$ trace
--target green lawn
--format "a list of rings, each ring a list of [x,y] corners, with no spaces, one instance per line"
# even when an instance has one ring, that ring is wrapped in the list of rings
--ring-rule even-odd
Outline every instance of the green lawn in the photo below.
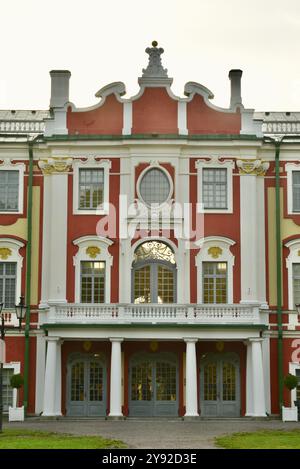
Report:
[[[9,430],[5,429],[3,433],[0,433],[0,449],[97,449],[126,448],[126,446],[123,442],[116,440],[105,439],[99,436],[75,436],[68,434],[64,434],[25,430],[19,429]]]
[[[262,431],[250,433],[236,433],[229,435],[218,437],[215,440],[217,446],[228,449],[300,449],[300,428],[299,430],[287,431]]]

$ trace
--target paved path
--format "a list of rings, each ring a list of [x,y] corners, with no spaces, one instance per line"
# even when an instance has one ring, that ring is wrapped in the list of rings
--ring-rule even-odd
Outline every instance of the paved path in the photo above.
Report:
[[[45,420],[32,418],[23,423],[6,423],[5,428],[23,428],[48,431],[68,433],[76,435],[100,435],[107,438],[120,439],[126,443],[132,448],[155,449],[169,449],[176,448],[197,449],[214,448],[214,438],[219,435],[237,432],[248,432],[266,429],[290,430],[296,428],[300,430],[300,422],[288,423],[284,423],[279,420],[268,420],[264,421],[239,419],[183,421],[179,419],[128,419],[124,421],[115,421],[100,419],[77,419]]]

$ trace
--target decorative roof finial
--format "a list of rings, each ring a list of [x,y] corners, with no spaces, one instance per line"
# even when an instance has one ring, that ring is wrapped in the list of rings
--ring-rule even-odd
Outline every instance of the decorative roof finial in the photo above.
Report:
[[[168,78],[167,69],[164,69],[161,62],[161,55],[164,51],[164,49],[162,48],[157,48],[158,44],[158,42],[153,40],[152,45],[154,47],[150,47],[146,48],[145,52],[150,55],[149,56],[149,62],[147,68],[142,70],[143,74],[142,77],[161,77]]]

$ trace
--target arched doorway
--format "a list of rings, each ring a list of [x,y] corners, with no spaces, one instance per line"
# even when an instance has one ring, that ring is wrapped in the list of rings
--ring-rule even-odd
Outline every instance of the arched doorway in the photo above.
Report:
[[[220,354],[208,353],[201,359],[200,366],[200,400],[201,416],[208,417],[240,417],[240,361],[238,355],[234,353],[222,353]]]
[[[106,402],[107,398],[106,385],[106,365],[102,358],[91,355],[77,355],[71,357],[68,363],[67,372],[67,416],[106,416]]]
[[[130,364],[129,395],[129,416],[178,416],[178,361],[176,355],[171,353],[145,354],[136,355],[131,359]]]
[[[156,240],[154,241],[147,241],[139,245],[135,251],[134,256],[134,260],[132,266],[132,302],[136,304],[149,303],[172,303],[176,302],[177,294],[176,290],[177,276],[174,252],[168,244]]]

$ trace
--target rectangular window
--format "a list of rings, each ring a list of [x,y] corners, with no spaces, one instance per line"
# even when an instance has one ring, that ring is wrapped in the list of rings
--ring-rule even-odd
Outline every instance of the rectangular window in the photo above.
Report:
[[[227,303],[227,262],[203,262],[203,303],[220,304]]]
[[[202,185],[202,199],[203,205],[205,209],[227,209],[227,169],[209,168],[204,168],[202,172],[203,176]]]
[[[13,389],[10,385],[10,379],[13,374],[14,374],[14,370],[11,368],[4,368],[2,369],[3,377],[2,386],[3,406],[3,410],[4,412],[8,412],[8,410],[9,406],[13,406]]]
[[[81,261],[81,303],[105,303],[105,262],[91,261]]]
[[[16,263],[4,262],[0,262],[0,302],[4,302],[4,308],[15,308],[16,296]]]
[[[19,186],[19,171],[4,170],[0,170],[0,211],[18,211]]]
[[[292,171],[292,183],[293,203],[293,212],[300,212],[300,171]]]
[[[300,304],[300,263],[293,263],[293,295],[294,305],[296,304]]]
[[[94,210],[102,206],[104,199],[104,169],[79,169],[79,209],[83,209]]]

